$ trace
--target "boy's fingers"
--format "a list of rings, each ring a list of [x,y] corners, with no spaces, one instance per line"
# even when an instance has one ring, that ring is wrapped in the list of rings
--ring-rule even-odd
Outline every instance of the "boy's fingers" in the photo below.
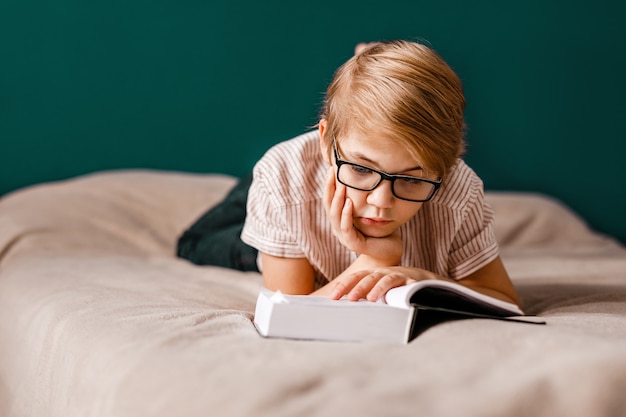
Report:
[[[333,227],[338,232],[341,228],[341,224],[342,212],[344,208],[345,204],[345,187],[341,186],[337,186],[335,190],[331,204],[329,214],[330,220]]]
[[[403,285],[407,283],[407,277],[401,274],[394,273],[392,274],[387,274],[381,277],[369,291],[366,297],[369,301],[377,301],[381,297],[389,290],[396,287]]]
[[[336,281],[330,296],[331,299],[338,299],[348,294],[361,279],[362,272],[355,272],[334,281]]]
[[[346,197],[344,205],[342,209],[340,223],[340,228],[343,234],[350,233],[353,229],[352,211],[353,211],[352,201]]]
[[[348,299],[355,301],[363,298],[370,293],[380,279],[382,274],[374,272],[375,273],[369,273],[361,278],[352,289],[348,294]]]

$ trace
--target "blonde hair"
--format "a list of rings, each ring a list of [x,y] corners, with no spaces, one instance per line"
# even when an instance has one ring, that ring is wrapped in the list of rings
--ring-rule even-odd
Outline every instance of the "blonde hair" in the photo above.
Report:
[[[405,41],[392,41],[372,44],[349,60],[337,70],[328,88],[320,117],[328,122],[324,139],[330,155],[332,138],[339,139],[350,131],[362,133],[382,134],[403,146],[428,170],[444,178],[464,151],[465,145],[464,139],[465,131],[464,115],[465,101],[461,82],[458,76],[434,50],[422,44]]]

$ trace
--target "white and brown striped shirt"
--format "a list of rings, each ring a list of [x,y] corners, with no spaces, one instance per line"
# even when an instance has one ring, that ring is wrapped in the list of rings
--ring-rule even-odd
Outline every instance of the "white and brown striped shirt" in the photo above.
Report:
[[[318,131],[315,130],[279,144],[270,149],[254,167],[254,179],[249,192],[246,221],[241,236],[244,242],[269,255],[291,258],[307,258],[315,270],[317,286],[322,285],[340,274],[355,260],[357,255],[343,246],[333,233],[323,206],[324,186],[329,167],[322,158]],[[433,199],[423,205],[416,215],[400,228],[404,247],[401,265],[422,268],[450,278],[461,279],[498,257],[498,247],[495,240],[493,211],[484,200],[483,184],[479,177],[460,159]]]

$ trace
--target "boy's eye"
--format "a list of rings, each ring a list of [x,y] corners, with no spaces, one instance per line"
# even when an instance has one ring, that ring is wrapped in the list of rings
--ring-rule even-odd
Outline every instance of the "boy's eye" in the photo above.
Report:
[[[417,178],[408,178],[404,177],[397,180],[409,186],[412,186],[421,185],[424,183],[421,179]]]
[[[369,175],[373,173],[374,172],[370,169],[365,167],[353,165],[350,165],[351,169],[354,174],[363,175]]]

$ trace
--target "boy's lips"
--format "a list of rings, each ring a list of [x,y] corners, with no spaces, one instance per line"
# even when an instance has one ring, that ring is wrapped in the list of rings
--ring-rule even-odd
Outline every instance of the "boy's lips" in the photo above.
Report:
[[[393,221],[391,220],[380,218],[376,218],[360,217],[359,219],[362,224],[369,226],[385,226],[391,223]]]

